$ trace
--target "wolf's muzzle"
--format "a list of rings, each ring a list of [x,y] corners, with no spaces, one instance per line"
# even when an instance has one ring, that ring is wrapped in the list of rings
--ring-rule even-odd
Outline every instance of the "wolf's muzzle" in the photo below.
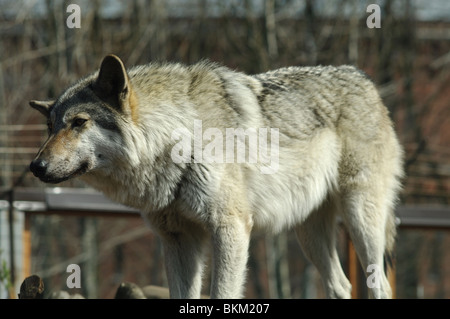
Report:
[[[41,179],[44,177],[47,171],[48,166],[48,162],[42,159],[36,159],[31,162],[30,167],[31,172],[37,177]]]

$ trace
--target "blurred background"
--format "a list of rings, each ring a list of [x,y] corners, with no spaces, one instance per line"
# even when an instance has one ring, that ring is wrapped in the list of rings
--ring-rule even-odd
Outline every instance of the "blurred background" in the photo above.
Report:
[[[114,52],[129,66],[157,60],[191,63],[207,58],[246,73],[257,73],[284,66],[353,64],[365,71],[375,82],[396,126],[396,130],[406,152],[405,169],[407,174],[398,211],[399,233],[395,254],[395,293],[397,298],[450,298],[450,292],[450,30],[450,2],[445,0],[332,0],[134,0],[130,1],[108,0],[81,1],[47,0],[0,0],[0,298],[16,297],[21,281],[30,274],[37,274],[44,280],[46,291],[63,290],[75,291],[89,298],[112,298],[121,282],[128,281],[141,285],[167,286],[159,241],[133,213],[110,215],[95,211],[79,214],[76,203],[66,215],[64,210],[48,211],[48,195],[71,189],[86,191],[85,185],[76,180],[63,183],[52,190],[28,173],[28,165],[47,135],[44,119],[27,105],[29,100],[56,97],[66,87],[80,77],[95,71],[104,55]],[[291,232],[274,237],[258,235],[252,240],[246,298],[320,298],[324,296],[318,273],[302,254]],[[66,267],[72,263],[81,265],[81,289],[68,289]],[[367,20],[373,12],[366,12],[369,4],[380,5],[380,28],[369,28]],[[345,270],[349,264],[345,231],[341,230],[339,248]],[[71,27],[77,18],[67,7],[76,3],[80,10],[79,28]],[[205,276],[204,293],[208,293],[208,275]],[[31,196],[42,191],[44,200]],[[23,198],[14,198],[17,190]]]

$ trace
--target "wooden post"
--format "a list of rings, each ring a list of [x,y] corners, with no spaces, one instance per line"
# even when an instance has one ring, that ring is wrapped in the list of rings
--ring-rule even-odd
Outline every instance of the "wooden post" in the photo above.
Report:
[[[358,299],[359,295],[360,295],[359,290],[359,264],[356,252],[352,242],[347,234],[347,247],[348,269],[348,274],[350,282],[352,286],[352,288],[351,295],[352,299]]]
[[[24,227],[22,236],[23,252],[23,271],[22,275],[24,279],[31,276],[31,214],[27,212],[26,211],[25,216]]]
[[[386,268],[387,276],[389,283],[391,287],[392,295],[392,299],[396,299],[396,276],[395,272],[396,272],[395,262],[393,259],[391,266],[388,265]]]

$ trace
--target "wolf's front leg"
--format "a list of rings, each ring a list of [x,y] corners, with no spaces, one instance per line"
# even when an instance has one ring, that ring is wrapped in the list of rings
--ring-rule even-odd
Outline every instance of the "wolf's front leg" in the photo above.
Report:
[[[192,233],[172,233],[162,237],[162,242],[165,260],[166,271],[169,287],[170,297],[177,299],[200,298],[201,293],[202,275],[204,265],[205,247],[206,238],[198,233],[193,231]]]
[[[211,298],[241,298],[243,294],[243,290],[245,282],[247,261],[250,236],[250,230],[251,226],[239,219],[230,218],[226,224],[216,228],[212,236],[213,252],[213,268],[211,288]]]

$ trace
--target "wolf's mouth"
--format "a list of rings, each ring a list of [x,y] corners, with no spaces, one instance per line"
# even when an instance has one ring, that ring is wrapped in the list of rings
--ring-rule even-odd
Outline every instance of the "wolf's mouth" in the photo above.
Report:
[[[72,173],[66,176],[58,178],[56,178],[52,176],[48,176],[44,175],[45,176],[40,177],[41,181],[48,183],[57,184],[75,177],[82,175],[88,171],[89,165],[86,161],[78,169]]]

